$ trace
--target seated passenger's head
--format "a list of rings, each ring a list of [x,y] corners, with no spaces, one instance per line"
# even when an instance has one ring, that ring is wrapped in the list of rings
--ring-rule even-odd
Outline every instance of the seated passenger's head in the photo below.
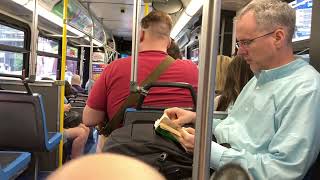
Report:
[[[221,92],[223,89],[225,82],[226,75],[227,73],[227,69],[231,61],[231,58],[227,56],[219,55],[217,57],[216,69],[215,86],[215,90],[216,94],[221,94]]]
[[[217,110],[220,111],[226,111],[230,104],[233,104],[243,88],[247,83],[253,76],[253,72],[251,71],[250,67],[243,58],[243,57],[239,56],[235,56],[229,65],[227,69],[226,77],[225,82],[218,104]]]
[[[74,179],[81,180],[94,179],[98,179],[105,180],[103,179],[118,180],[165,180],[165,178],[158,172],[150,166],[140,161],[133,158],[121,155],[104,153],[104,154],[87,155],[71,161],[60,168],[51,174],[48,178],[48,180]]]
[[[295,11],[287,3],[280,0],[253,0],[239,12],[236,18],[236,30],[238,54],[244,57],[250,65],[251,69],[255,72],[258,72],[264,70],[272,69],[280,66],[286,64],[293,59],[292,50],[292,39],[295,28]]]
[[[170,33],[172,29],[172,20],[170,16],[166,13],[159,11],[151,11],[150,13],[141,20],[141,24],[140,43],[140,49],[141,51],[146,50],[161,50],[165,52],[169,47],[171,43]]]
[[[240,166],[241,165],[235,164],[226,164],[215,172],[213,176],[212,180],[251,180],[250,176],[247,171]]]
[[[171,39],[171,43],[169,48],[167,50],[168,56],[169,54],[172,58],[177,59],[182,59],[182,57],[179,47],[174,41],[175,40]]]
[[[72,89],[72,87],[68,81],[66,79],[65,82],[65,96],[67,97],[72,95],[75,94]]]
[[[79,85],[80,87],[81,84],[81,80],[79,75],[75,74],[74,74],[71,79],[71,85]]]

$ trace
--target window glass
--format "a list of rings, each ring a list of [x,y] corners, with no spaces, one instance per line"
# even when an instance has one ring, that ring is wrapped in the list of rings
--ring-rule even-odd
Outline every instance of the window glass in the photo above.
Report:
[[[78,48],[67,46],[67,56],[77,58],[78,56]]]
[[[66,66],[65,79],[71,83],[71,79],[74,74],[77,74],[77,62],[79,61],[67,60],[66,62]]]
[[[38,51],[48,52],[49,53],[58,54],[58,50],[59,44],[57,41],[52,40],[41,37],[39,37],[38,40]]]
[[[4,25],[0,24],[0,44],[17,47],[19,47],[23,48],[24,46],[24,32],[20,30],[15,29]]]
[[[58,60],[57,58],[42,56],[37,56],[37,62],[36,75],[36,79],[39,80],[40,80],[45,77],[45,78],[49,78],[55,80],[56,80],[57,74],[57,68]]]
[[[0,73],[13,74],[18,75],[22,75],[23,63],[23,54],[21,53],[10,52],[4,51],[0,51]]]

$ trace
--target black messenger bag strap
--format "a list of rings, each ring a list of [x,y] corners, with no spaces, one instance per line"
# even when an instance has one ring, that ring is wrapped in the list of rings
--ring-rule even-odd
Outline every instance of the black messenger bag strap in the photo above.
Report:
[[[139,93],[134,93],[130,92],[130,94],[122,105],[118,110],[111,120],[107,121],[104,121],[104,124],[101,124],[98,128],[98,132],[103,135],[106,136],[110,135],[112,131],[118,128],[123,119],[124,113],[126,108],[134,106],[137,102],[139,97]],[[174,60],[171,56],[167,55],[165,59],[158,65],[154,71],[150,73],[148,77],[140,84],[141,87],[145,85],[146,84],[157,81],[162,73],[174,62]]]

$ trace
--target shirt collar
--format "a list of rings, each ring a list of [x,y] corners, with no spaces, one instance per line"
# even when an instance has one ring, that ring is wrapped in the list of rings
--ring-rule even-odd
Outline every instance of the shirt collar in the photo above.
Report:
[[[300,58],[298,58],[287,64],[273,69],[267,70],[263,70],[258,73],[255,74],[255,76],[257,80],[257,85],[262,85],[274,80],[279,79],[285,77],[289,75],[298,69],[308,64],[307,62]]]

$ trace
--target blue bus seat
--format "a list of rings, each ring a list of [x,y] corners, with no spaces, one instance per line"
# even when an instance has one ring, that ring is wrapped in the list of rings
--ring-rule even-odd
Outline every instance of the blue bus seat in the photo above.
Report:
[[[6,180],[13,179],[17,177],[26,169],[27,169],[28,165],[31,160],[31,154],[27,152],[23,152],[5,151],[0,151],[0,179],[2,180]]]
[[[33,153],[34,163],[32,163],[35,169],[34,174],[37,179],[39,158],[36,152],[42,152],[53,151],[59,145],[62,135],[58,132],[47,132],[45,111],[41,95],[34,93],[32,94],[24,92],[2,90],[0,93],[0,114],[1,118],[0,125],[0,147],[2,150],[25,151]]]
[[[16,150],[36,152],[51,151],[58,145],[62,136],[60,133],[54,132],[50,132],[48,133],[46,125],[46,118],[43,104],[42,99],[40,94],[34,93],[30,95],[23,92],[1,91],[0,94],[0,116],[2,117],[0,123],[0,148],[5,149],[12,149]]]

